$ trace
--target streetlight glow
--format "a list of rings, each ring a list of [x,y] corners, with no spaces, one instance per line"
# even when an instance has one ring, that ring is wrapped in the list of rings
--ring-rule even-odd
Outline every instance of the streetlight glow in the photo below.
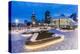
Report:
[[[19,19],[15,19],[16,28],[18,29],[18,27]]]
[[[18,24],[19,23],[19,19],[15,19],[15,23]]]

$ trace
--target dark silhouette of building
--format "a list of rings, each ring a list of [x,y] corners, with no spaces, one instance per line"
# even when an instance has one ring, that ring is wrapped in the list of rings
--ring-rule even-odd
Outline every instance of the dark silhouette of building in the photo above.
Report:
[[[33,12],[31,17],[32,19],[32,24],[35,25],[37,21],[36,18],[35,13]]]
[[[27,26],[28,21],[26,20],[24,20],[25,27],[26,26]]]
[[[27,22],[27,26],[30,26],[31,24],[31,22]]]
[[[50,12],[47,10],[45,13],[45,23],[50,23],[51,15],[50,17]]]
[[[74,21],[78,21],[77,18],[77,13],[72,13],[70,17],[71,19],[72,17]]]

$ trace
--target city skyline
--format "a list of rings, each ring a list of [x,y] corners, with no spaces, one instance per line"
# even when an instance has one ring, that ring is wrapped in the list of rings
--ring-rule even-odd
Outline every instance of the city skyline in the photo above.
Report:
[[[57,18],[62,16],[59,15],[64,14],[65,16],[69,16],[74,13],[77,13],[77,5],[72,5],[60,4],[56,4],[52,3],[54,4],[50,3],[52,4],[48,3],[36,3],[28,2],[30,3],[24,2],[17,2],[13,1],[9,3],[11,3],[11,22],[15,22],[16,18],[17,19],[21,22],[24,22],[24,20],[30,21],[31,23],[31,16],[33,12],[35,13],[36,17],[37,20],[41,20],[45,18],[44,13],[45,15],[45,11],[48,11],[46,10],[50,11],[50,14],[52,18]]]

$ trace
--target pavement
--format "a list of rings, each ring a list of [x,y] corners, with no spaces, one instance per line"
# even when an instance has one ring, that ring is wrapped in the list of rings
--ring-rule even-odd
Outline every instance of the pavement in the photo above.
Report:
[[[64,36],[64,41],[54,45],[52,45],[48,47],[43,48],[39,50],[35,50],[38,51],[48,51],[61,50],[68,50],[77,49],[78,47],[78,34],[77,36],[78,31],[76,30],[71,31],[67,32],[63,32],[56,30],[52,30],[49,32],[56,32],[58,34],[63,34]],[[31,37],[28,37],[26,38],[18,34],[19,35],[11,35],[11,40],[12,44],[11,42],[12,49],[10,50],[14,53],[21,52],[29,52],[26,48],[26,51],[24,48],[25,42],[29,40]]]

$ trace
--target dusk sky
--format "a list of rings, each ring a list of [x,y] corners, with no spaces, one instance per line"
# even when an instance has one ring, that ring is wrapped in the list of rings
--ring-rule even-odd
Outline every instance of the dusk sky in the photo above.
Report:
[[[13,1],[12,3],[11,1],[11,19],[13,23],[16,19],[19,19],[20,22],[23,22],[25,20],[31,21],[31,17],[33,10],[36,15],[36,18],[39,20],[44,19],[44,15],[45,11],[48,11],[46,10],[50,11],[51,17],[54,18],[60,17],[61,14],[66,14],[64,15],[69,16],[73,13],[77,13],[77,5],[69,5],[61,4],[47,3],[40,3],[26,2],[22,2],[18,1],[20,2]]]

